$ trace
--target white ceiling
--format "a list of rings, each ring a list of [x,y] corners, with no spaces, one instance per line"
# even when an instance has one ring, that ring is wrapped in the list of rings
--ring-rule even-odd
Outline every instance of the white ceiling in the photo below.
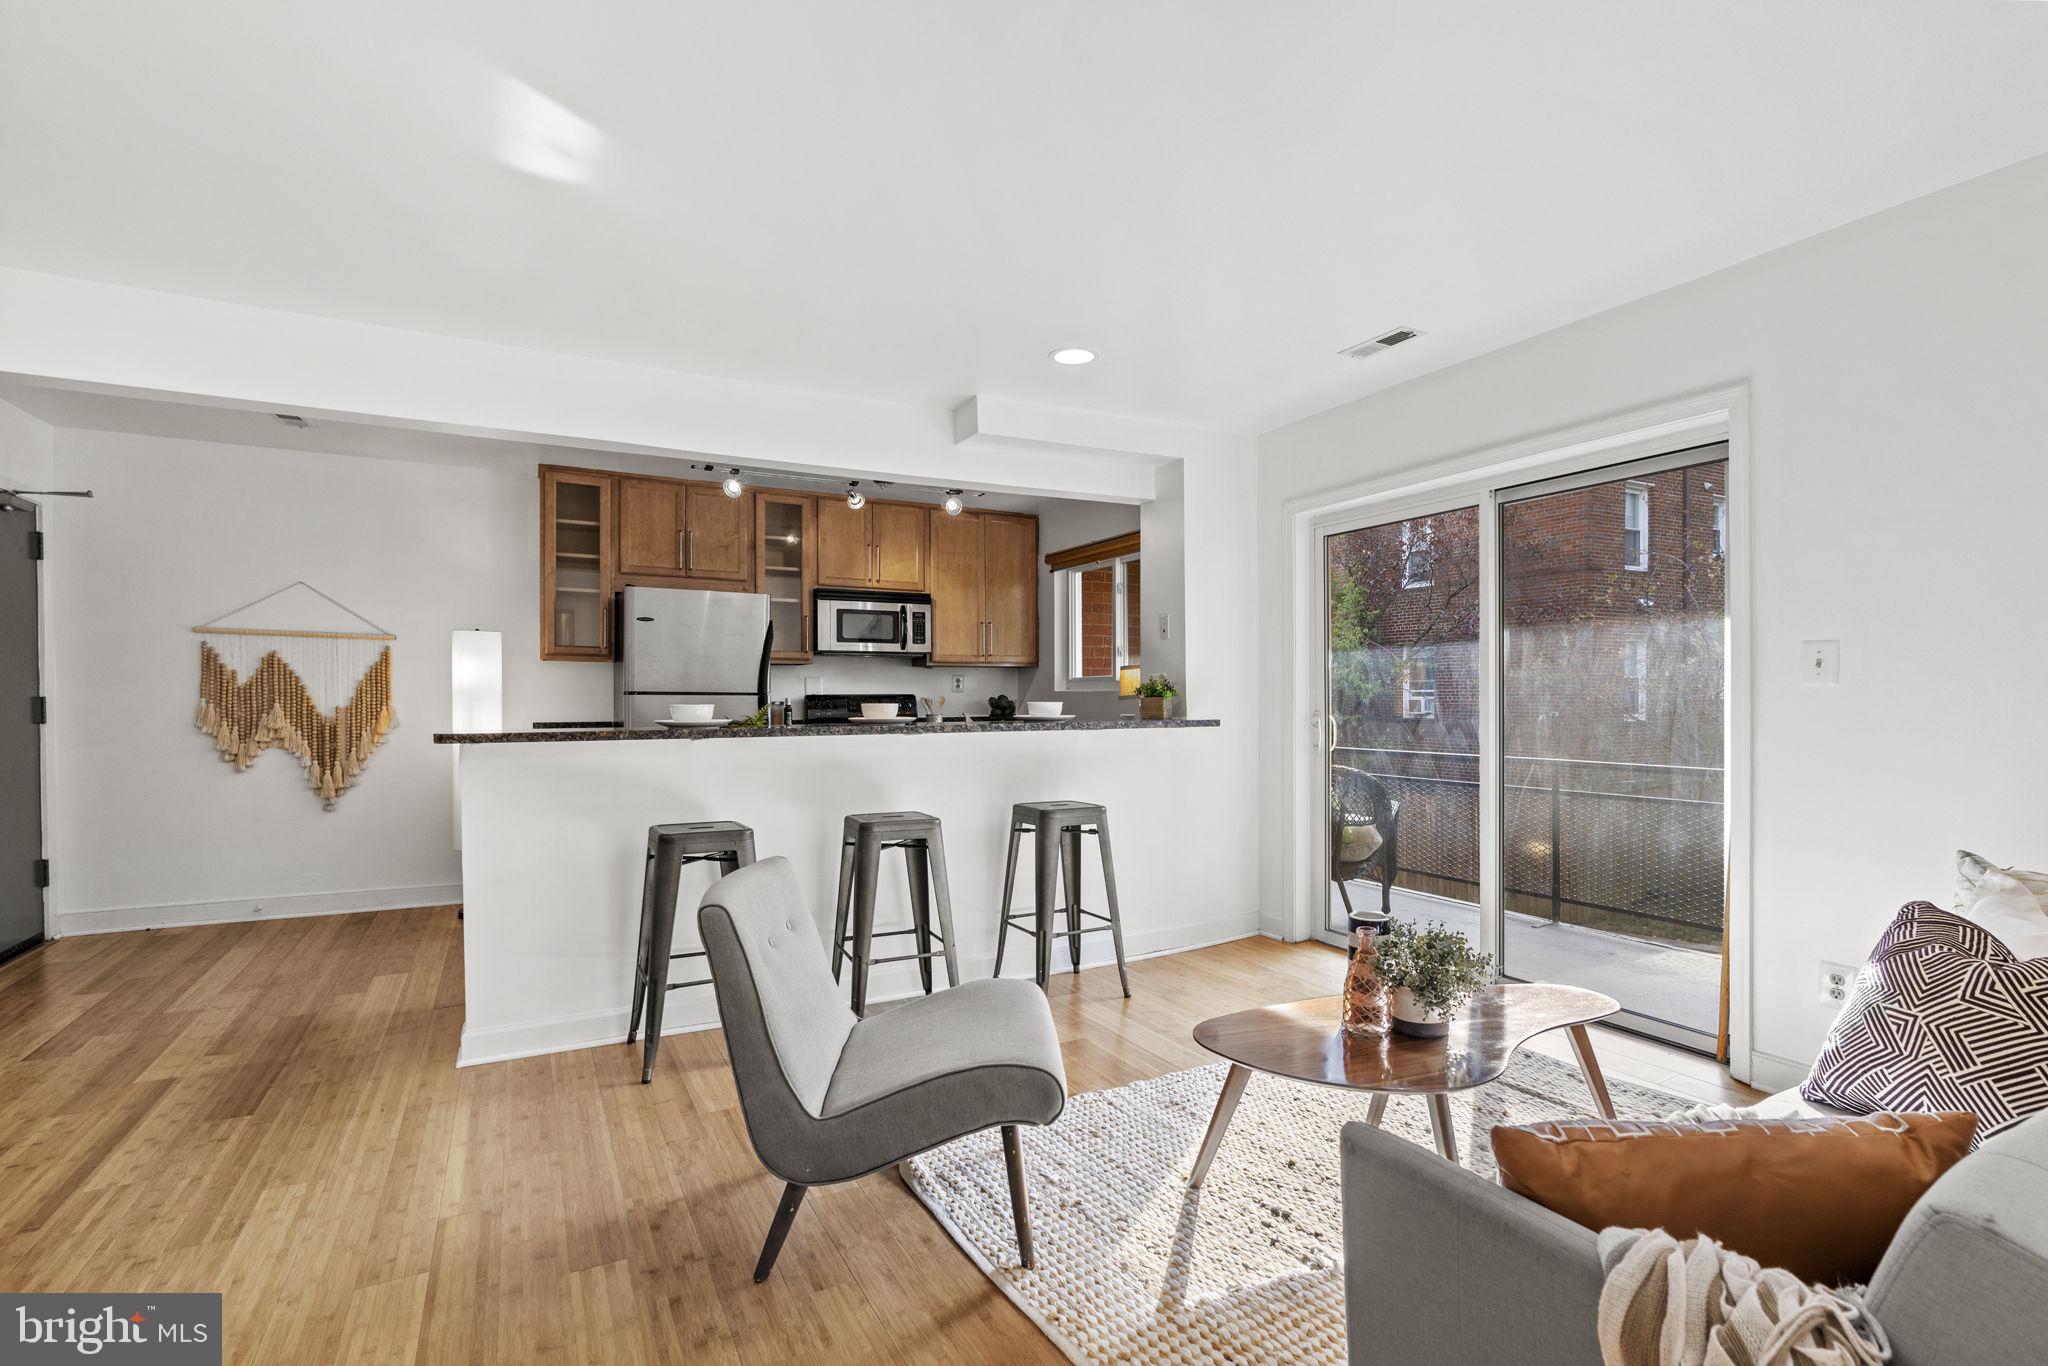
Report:
[[[586,0],[582,5],[196,0],[157,4],[0,0],[0,264],[286,309],[809,388],[941,405],[978,393],[1246,431],[1262,430],[2048,149],[2048,4],[1755,0],[1692,6],[1624,0],[1444,4],[1413,0],[879,0],[773,3]],[[560,107],[547,152],[584,179],[544,180],[504,164],[513,124]],[[1397,324],[1429,335],[1367,363],[1333,353]],[[1047,351],[1074,343],[1102,353],[1084,370],[1051,366]]]

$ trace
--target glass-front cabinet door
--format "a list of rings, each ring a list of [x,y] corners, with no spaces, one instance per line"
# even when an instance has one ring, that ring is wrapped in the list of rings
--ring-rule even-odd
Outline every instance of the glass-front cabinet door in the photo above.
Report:
[[[607,554],[613,523],[613,480],[600,474],[543,468],[541,544],[541,658],[551,660],[604,659],[610,655],[610,564]]]
[[[811,592],[817,578],[817,499],[808,496],[763,492],[756,495],[756,563],[759,569],[759,590],[769,598],[774,663],[806,663],[812,659]]]

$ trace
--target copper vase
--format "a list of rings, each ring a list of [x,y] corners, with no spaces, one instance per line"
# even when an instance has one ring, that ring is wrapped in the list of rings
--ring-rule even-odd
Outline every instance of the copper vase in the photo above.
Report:
[[[1354,932],[1350,961],[1342,993],[1341,1027],[1346,1034],[1361,1037],[1385,1036],[1389,1028],[1387,993],[1377,965],[1376,934],[1368,928]]]

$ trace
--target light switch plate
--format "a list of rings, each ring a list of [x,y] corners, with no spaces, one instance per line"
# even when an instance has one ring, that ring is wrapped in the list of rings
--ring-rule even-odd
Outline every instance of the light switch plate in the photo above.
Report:
[[[1839,684],[1840,668],[1840,642],[1836,640],[1810,640],[1802,643],[1803,682],[1809,686],[1833,686]]]
[[[1163,612],[1158,614],[1158,631],[1159,639],[1163,641],[1170,639],[1170,613]]]

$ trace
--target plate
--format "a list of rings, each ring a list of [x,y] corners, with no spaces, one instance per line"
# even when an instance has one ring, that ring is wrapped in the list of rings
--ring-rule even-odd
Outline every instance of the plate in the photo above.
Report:
[[[1035,716],[1019,714],[999,720],[987,715],[977,716],[970,718],[977,722],[999,724],[1065,721],[1079,718],[1074,714],[1062,713],[1055,716]]]
[[[720,728],[732,724],[730,719],[714,718],[706,721],[680,720],[665,718],[657,718],[654,724],[666,728],[698,729]]]

